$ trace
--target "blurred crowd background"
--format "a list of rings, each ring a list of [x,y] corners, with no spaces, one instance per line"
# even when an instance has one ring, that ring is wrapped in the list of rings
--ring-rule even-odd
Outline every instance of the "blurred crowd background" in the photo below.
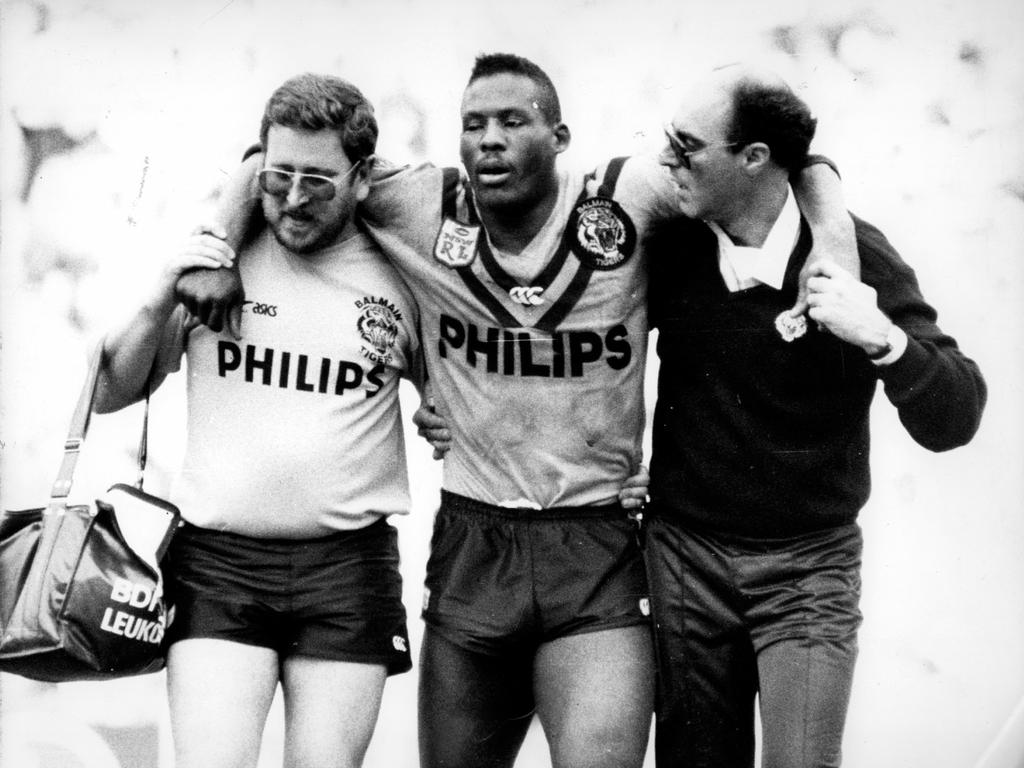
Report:
[[[263,103],[274,87],[298,71],[330,71],[356,82],[376,105],[381,126],[380,153],[398,162],[457,163],[458,103],[475,54],[500,49],[529,56],[548,70],[560,91],[574,143],[564,162],[584,168],[610,156],[654,149],[679,85],[715,65],[744,58],[774,61],[803,93],[820,118],[816,148],[839,163],[849,208],[880,227],[915,270],[944,327],[978,361],[990,385],[990,401],[982,430],[970,447],[936,456],[912,444],[883,396],[874,408],[873,498],[861,517],[866,540],[861,653],[845,741],[845,765],[857,768],[1019,768],[1024,762],[1024,334],[1024,67],[1021,57],[1024,5],[1012,0],[775,0],[521,0],[514,4],[463,0],[151,0],[0,0],[0,501],[5,509],[43,505],[54,475],[88,351],[108,325],[133,307],[166,258],[207,211],[244,148],[256,138]],[[168,768],[170,748],[162,674],[107,684],[42,685],[0,674],[0,765],[11,768]],[[417,610],[440,469],[410,431],[414,511],[399,524],[412,641],[423,634]],[[141,413],[132,410],[95,420],[74,496],[86,499],[130,478]],[[367,767],[415,766],[415,672],[390,680]],[[165,492],[181,453],[183,387],[172,379],[154,398],[148,490]],[[275,709],[266,734],[263,766],[280,765],[280,711]],[[541,734],[531,733],[520,766],[548,765]],[[403,392],[407,416],[416,406],[414,392]]]

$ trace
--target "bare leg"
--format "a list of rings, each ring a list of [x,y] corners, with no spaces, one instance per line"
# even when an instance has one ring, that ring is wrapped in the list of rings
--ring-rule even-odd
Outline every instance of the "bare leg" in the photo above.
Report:
[[[381,665],[326,660],[300,655],[287,658],[283,666],[283,684],[286,725],[284,768],[357,768],[361,766],[375,727],[386,677],[386,668]]]
[[[168,686],[176,768],[253,768],[257,763],[263,728],[278,681],[278,660],[276,652],[270,649],[217,639],[195,638],[173,643],[168,654]]]
[[[639,768],[643,763],[651,726],[654,690],[653,648],[649,626],[634,626],[563,637],[545,644],[539,650],[535,661],[534,682],[540,719],[547,735],[555,768]]]
[[[448,641],[428,626],[422,644],[419,690],[420,751],[422,768],[511,768],[533,716],[533,707],[530,659],[487,656],[470,652]]]

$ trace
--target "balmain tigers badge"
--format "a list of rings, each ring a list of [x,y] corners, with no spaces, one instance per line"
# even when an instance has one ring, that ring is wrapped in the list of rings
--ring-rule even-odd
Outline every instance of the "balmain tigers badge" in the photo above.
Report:
[[[570,239],[570,248],[585,265],[597,270],[609,270],[619,267],[629,259],[636,247],[636,232],[633,223],[618,203],[608,198],[595,197],[586,200],[576,207],[570,217],[567,227],[567,235]]]
[[[388,365],[392,360],[399,332],[398,322],[402,320],[402,314],[399,308],[387,299],[382,297],[366,296],[354,303],[360,313],[357,319],[357,330],[363,342],[360,350],[364,357],[377,364]]]
[[[434,247],[434,257],[448,268],[457,269],[471,264],[476,256],[477,243],[482,227],[464,224],[450,218],[445,218],[439,230]]]

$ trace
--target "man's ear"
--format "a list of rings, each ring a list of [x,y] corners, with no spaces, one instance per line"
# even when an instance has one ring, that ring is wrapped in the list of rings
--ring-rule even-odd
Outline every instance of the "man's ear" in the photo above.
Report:
[[[568,126],[564,123],[559,123],[554,128],[554,133],[556,145],[556,152],[560,153],[565,151],[569,147],[571,140],[571,134]]]
[[[356,194],[357,201],[361,201],[365,200],[369,193],[369,189],[371,182],[371,175],[375,161],[375,155],[369,155],[363,159],[355,173],[356,179],[359,185]]]
[[[752,174],[760,172],[771,160],[771,151],[767,144],[760,142],[754,142],[743,147],[741,151],[745,170]]]

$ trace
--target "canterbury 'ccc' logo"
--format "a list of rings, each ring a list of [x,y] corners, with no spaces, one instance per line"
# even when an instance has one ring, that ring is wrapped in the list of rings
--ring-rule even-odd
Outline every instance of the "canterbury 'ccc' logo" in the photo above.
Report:
[[[566,236],[570,238],[570,247],[583,263],[595,270],[611,270],[624,264],[634,251],[636,244],[636,231],[632,221],[618,203],[608,198],[594,197],[581,202],[571,214],[566,230]]]
[[[544,301],[542,295],[544,288],[536,286],[530,286],[526,287],[520,286],[515,286],[509,290],[509,295],[511,300],[519,304],[526,306],[540,306]]]

